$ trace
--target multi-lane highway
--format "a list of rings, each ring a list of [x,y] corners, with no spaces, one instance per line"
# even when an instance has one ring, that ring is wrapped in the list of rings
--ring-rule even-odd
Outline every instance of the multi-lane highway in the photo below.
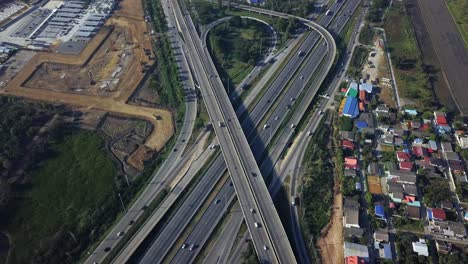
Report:
[[[218,76],[213,63],[209,57],[207,49],[203,47],[192,20],[186,11],[181,10],[177,1],[170,1],[169,3],[176,16],[178,27],[186,42],[192,59],[193,71],[196,77],[216,134],[218,138],[226,164],[235,188],[247,226],[253,238],[255,248],[261,261],[289,263],[295,262],[294,255],[283,227],[254,158],[233,108]],[[157,256],[153,249],[155,245],[154,243],[142,258],[142,263],[152,263]]]
[[[98,245],[84,263],[101,263],[111,251],[107,250],[114,248],[121,239],[121,237],[117,237],[117,233],[122,232],[126,233],[132,226],[128,224],[135,221],[144,213],[144,208],[150,204],[158,194],[172,182],[172,173],[182,159],[184,151],[191,137],[197,113],[197,98],[194,92],[194,86],[187,62],[181,53],[175,53],[176,60],[179,66],[182,84],[186,93],[186,108],[184,117],[184,121],[173,149],[158,171],[151,177],[150,182],[138,198],[128,209],[128,210],[112,228],[106,236]],[[184,50],[181,41],[178,41],[179,36],[175,33],[170,35],[173,50]]]
[[[261,120],[266,110],[264,111],[259,111],[257,115],[257,120]],[[303,53],[306,54],[311,50],[314,45],[310,45],[310,42],[309,44],[306,48],[305,46],[304,49],[306,52]],[[219,218],[220,214],[212,213],[210,218],[212,219],[215,218]],[[315,43],[317,41],[317,37],[315,35],[315,39],[310,40],[310,37],[309,40],[310,41]],[[300,62],[301,58],[303,62],[303,57],[306,57],[304,56],[296,56],[300,58],[295,62],[296,64],[299,59]],[[327,16],[325,20],[328,20],[328,24],[331,20],[330,16]],[[280,82],[280,84],[276,86],[281,88],[280,89],[280,92],[283,87],[281,87],[282,86]],[[226,203],[230,200],[226,198],[224,199],[219,199],[222,200],[226,200]],[[286,78],[283,78],[283,82],[285,79],[288,80],[290,79],[286,77]],[[286,81],[286,83],[283,83],[283,86],[288,82],[289,81]],[[218,208],[223,206],[223,204],[220,204],[220,206]],[[258,121],[253,123],[257,123],[258,125]],[[227,196],[223,196],[225,197],[229,197],[229,195]],[[233,195],[230,195],[230,197],[233,197]],[[315,69],[318,65],[318,62],[316,66]],[[294,65],[297,67],[298,64]],[[230,189],[232,192],[232,187]],[[205,52],[206,55],[206,49],[204,52]],[[208,212],[207,215],[210,215]],[[275,94],[278,95],[279,93]],[[293,74],[289,75],[292,76],[292,75]],[[209,212],[209,211],[210,210],[206,211]],[[176,261],[178,260],[176,259],[175,259]],[[201,84],[200,80],[199,81]],[[215,128],[216,130],[216,125]],[[325,44],[324,46],[326,46]],[[319,45],[318,47],[320,47]],[[245,130],[245,127],[244,128]]]
[[[194,230],[193,234],[199,227],[202,231],[196,231],[199,234],[203,235],[193,236],[191,235],[189,238],[191,243],[198,243],[203,244],[203,243],[209,235],[213,225],[213,217],[209,218],[204,216],[199,222],[199,224]],[[177,254],[175,259],[180,260],[179,256],[186,256],[183,258],[184,262],[187,262],[195,256],[197,252],[180,250]],[[359,1],[355,1],[350,5],[345,7],[344,11],[341,13],[352,13],[356,7]],[[346,19],[344,15],[342,19],[337,19],[338,23],[344,26],[349,18],[348,15]],[[266,128],[266,131],[259,131],[259,133],[264,133],[271,137],[271,133],[269,133]],[[312,87],[319,87],[320,83],[312,83]],[[269,100],[267,95],[264,95],[264,103]],[[308,59],[309,63],[313,63],[317,64],[317,62],[313,60],[309,60]],[[289,98],[283,98],[283,101],[289,101]],[[222,211],[218,210],[218,215],[222,215]],[[326,72],[320,74],[321,76],[325,76]],[[254,120],[256,119],[254,115],[250,115]],[[243,219],[241,218],[236,219],[240,222]],[[328,18],[326,21],[330,21],[332,19]],[[205,223],[210,223],[210,225],[203,224]],[[296,93],[300,92],[296,89]],[[272,115],[274,120],[276,117]],[[218,253],[222,255],[222,251]],[[284,113],[280,116],[283,117]],[[222,196],[221,192],[219,195]],[[209,214],[206,215],[209,216]]]

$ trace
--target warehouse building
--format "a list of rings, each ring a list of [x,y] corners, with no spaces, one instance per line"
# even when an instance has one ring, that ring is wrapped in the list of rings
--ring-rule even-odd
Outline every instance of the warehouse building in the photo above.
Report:
[[[354,118],[358,116],[359,115],[358,102],[357,98],[350,96],[351,97],[347,97],[346,100],[342,113],[343,116],[348,116],[346,117]]]

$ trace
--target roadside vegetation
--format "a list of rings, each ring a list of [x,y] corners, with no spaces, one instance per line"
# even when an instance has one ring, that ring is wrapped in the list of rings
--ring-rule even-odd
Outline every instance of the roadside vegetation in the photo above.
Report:
[[[258,259],[257,255],[254,249],[253,243],[250,241],[248,245],[248,246],[247,250],[242,253],[241,258],[241,263],[244,264],[256,264],[260,263]]]
[[[389,5],[391,1],[392,0],[372,0],[372,2],[369,7],[369,11],[367,16],[367,20],[372,23],[378,23],[383,22],[382,20],[386,9]]]
[[[154,38],[154,49],[156,56],[156,67],[150,81],[150,89],[156,90],[159,98],[159,104],[171,108],[175,114],[176,122],[180,124],[182,121],[185,113],[184,92],[180,79],[179,71],[169,39],[166,33],[167,29],[167,26],[161,2],[157,0],[147,0],[146,4],[149,15],[153,20],[153,24],[156,35]]]
[[[7,218],[2,218],[2,229],[7,230],[14,246],[11,250],[9,263],[73,263],[90,242],[106,231],[110,222],[121,209],[117,195],[117,188],[115,180],[116,172],[115,166],[106,153],[104,140],[94,132],[72,130],[61,127],[62,134],[57,134],[46,155],[49,158],[42,162],[35,170],[26,172],[28,182],[15,187],[15,199],[10,202],[6,211]]]
[[[365,45],[372,45],[372,43],[374,39],[375,32],[373,28],[370,26],[368,22],[367,21],[361,30],[361,31],[359,35],[359,42],[360,42]]]
[[[463,39],[465,44],[465,47],[468,47],[468,1],[464,0],[447,0],[446,3],[451,13]]]
[[[331,132],[330,127],[322,123],[314,135],[304,157],[306,173],[303,177],[303,188],[302,205],[304,209],[304,213],[303,217],[304,223],[304,232],[309,236],[318,237],[322,229],[328,224],[331,213],[331,207],[333,196],[332,189],[334,181],[333,178],[333,167],[329,148],[331,138],[330,137]]]
[[[305,17],[309,15],[314,9],[314,5],[316,1],[317,0],[291,0],[287,1],[281,0],[272,0],[268,1],[265,1],[265,8],[268,9],[299,16]]]
[[[409,19],[406,9],[403,3],[395,2],[387,13],[384,25],[388,40],[387,47],[390,51],[399,92],[401,96],[412,101],[422,109],[427,109],[431,107],[433,102],[433,93],[429,81],[429,76],[426,72],[425,66],[422,61],[421,55],[412,26]]]
[[[238,16],[234,16],[228,22],[220,24],[212,29],[209,34],[209,48],[214,56],[214,61],[226,86],[231,86],[239,84],[250,72],[253,68],[263,57],[267,53],[270,42],[270,33],[267,26],[259,22],[248,19],[243,19]]]
[[[359,79],[360,78],[362,69],[366,61],[368,53],[368,49],[367,48],[362,46],[359,46],[355,48],[350,64],[347,71],[347,74],[355,78],[355,79]]]

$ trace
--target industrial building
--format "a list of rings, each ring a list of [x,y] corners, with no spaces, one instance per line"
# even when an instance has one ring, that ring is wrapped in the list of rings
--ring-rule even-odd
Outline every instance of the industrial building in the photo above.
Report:
[[[358,116],[359,115],[358,102],[357,98],[355,97],[350,96],[346,98],[346,101],[343,108],[342,115],[345,116],[352,118],[354,118]]]

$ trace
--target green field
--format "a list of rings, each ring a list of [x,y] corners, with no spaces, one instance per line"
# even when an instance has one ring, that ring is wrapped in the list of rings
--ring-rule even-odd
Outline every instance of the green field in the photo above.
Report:
[[[225,84],[226,88],[229,79],[230,91],[237,85],[250,73],[254,66],[266,52],[268,40],[268,30],[264,24],[254,21],[246,19],[241,19],[236,16],[236,21],[232,20],[221,24],[213,28],[210,32],[208,37],[209,47],[211,52],[214,56],[214,60],[218,68],[221,78]]]
[[[468,1],[466,0],[447,0],[446,2],[457,26],[464,40],[465,46],[468,47]]]
[[[116,169],[112,161],[108,158],[104,148],[104,141],[95,133],[84,131],[79,131],[67,136],[51,146],[52,156],[44,161],[42,165],[31,173],[31,181],[26,188],[22,188],[18,191],[19,195],[9,213],[9,220],[5,228],[12,238],[14,245],[10,257],[10,263],[70,263],[76,261],[83,249],[107,227],[103,219],[110,214],[120,209],[114,192],[115,184]]]
[[[429,82],[429,77],[424,71],[421,55],[413,29],[403,4],[396,1],[387,14],[384,26],[388,40],[387,47],[390,51],[396,79],[400,96],[409,100],[422,108],[426,108],[431,106],[433,95]]]

